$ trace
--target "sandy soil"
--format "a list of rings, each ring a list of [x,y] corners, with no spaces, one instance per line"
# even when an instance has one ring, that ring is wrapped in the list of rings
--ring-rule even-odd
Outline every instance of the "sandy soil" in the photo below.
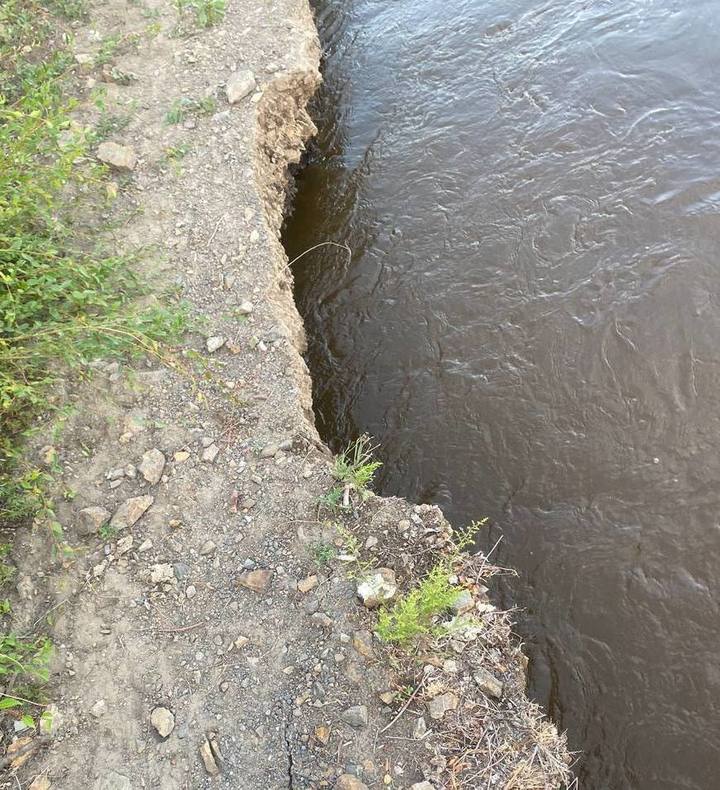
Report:
[[[279,238],[289,163],[296,162],[313,127],[304,106],[318,83],[319,50],[305,0],[231,0],[225,20],[205,31],[182,36],[176,11],[168,3],[109,0],[93,9],[91,24],[78,29],[75,49],[83,63],[111,34],[133,43],[114,54],[112,67],[138,78],[116,80],[109,71],[78,65],[79,77],[91,86],[105,86],[107,107],[132,115],[129,126],[109,140],[131,148],[138,158],[132,173],[117,173],[121,192],[112,214],[119,248],[151,250],[145,257],[159,292],[171,288],[188,301],[199,323],[175,358],[96,366],[90,382],[68,385],[63,397],[74,406],[61,434],[40,436],[32,452],[52,443],[62,468],[61,487],[77,492],[74,500],[58,502],[58,515],[76,552],[70,561],[54,560],[46,532],[38,528],[19,533],[13,556],[18,568],[15,631],[49,633],[56,646],[52,681],[53,733],[35,737],[4,723],[3,748],[26,749],[0,780],[0,787],[128,789],[133,788],[308,788],[559,787],[565,776],[565,743],[523,695],[523,658],[506,617],[489,604],[483,582],[492,571],[481,558],[457,569],[480,627],[459,629],[452,639],[414,656],[382,646],[372,632],[376,616],[357,601],[356,586],[360,569],[393,568],[400,589],[408,588],[446,545],[449,528],[437,509],[373,497],[342,517],[342,530],[318,517],[318,498],[331,487],[330,460],[313,427],[308,374],[302,358],[303,330],[292,300],[291,277]],[[180,98],[217,100],[210,114],[191,113],[179,124],[167,124],[165,115]],[[250,70],[256,87],[230,105],[226,94],[245,80]],[[348,551],[348,531],[357,537],[356,561],[326,555]],[[503,686],[499,694],[490,694],[477,673],[489,672]],[[86,123],[97,113],[90,105],[81,111]]]

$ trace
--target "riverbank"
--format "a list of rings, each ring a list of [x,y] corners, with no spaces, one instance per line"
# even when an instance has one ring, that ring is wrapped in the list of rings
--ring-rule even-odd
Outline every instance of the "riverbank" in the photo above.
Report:
[[[485,582],[495,571],[480,557],[464,559],[451,546],[449,527],[437,509],[368,495],[342,477],[314,430],[302,325],[293,302],[291,274],[279,239],[290,163],[296,163],[313,127],[304,107],[318,84],[319,47],[306,3],[281,0],[270,8],[239,0],[204,27],[192,8],[181,13],[166,4],[113,1],[91,8],[89,21],[75,26],[73,78],[83,90],[77,123],[108,128],[94,152],[109,165],[112,208],[101,207],[118,251],[145,251],[141,264],[160,304],[168,290],[185,302],[191,330],[181,344],[148,348],[138,362],[99,361],[63,383],[56,398],[70,407],[42,422],[27,451],[52,477],[53,513],[63,530],[62,544],[42,520],[17,532],[11,554],[15,574],[5,630],[25,639],[49,639],[54,648],[45,700],[26,703],[50,714],[30,722],[12,708],[3,715],[4,787],[178,788],[473,787],[479,784],[512,788],[559,787],[567,777],[565,742],[524,695],[524,664],[507,617],[489,603]],[[377,613],[358,599],[358,585],[384,567],[380,594],[397,600],[442,562],[447,583],[459,589],[450,609],[425,622],[435,630],[458,616],[448,634],[392,646],[377,639]],[[2,693],[20,695],[11,674]]]

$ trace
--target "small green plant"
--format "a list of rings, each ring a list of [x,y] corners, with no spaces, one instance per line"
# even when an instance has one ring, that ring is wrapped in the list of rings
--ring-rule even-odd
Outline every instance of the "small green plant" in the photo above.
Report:
[[[335,486],[326,493],[318,498],[318,505],[332,513],[336,513],[343,508],[343,488],[339,486]]]
[[[105,524],[99,528],[98,534],[103,541],[108,541],[115,537],[117,533],[117,528],[112,526],[109,524]]]
[[[199,116],[210,115],[216,111],[217,103],[214,97],[209,96],[200,99],[196,99],[184,97],[174,101],[165,116],[165,122],[169,125],[175,125],[180,123],[185,120],[188,116],[193,115]]]
[[[0,5],[0,114],[0,523],[11,524],[36,515],[43,516],[56,536],[56,524],[46,492],[56,467],[38,468],[22,454],[23,441],[35,415],[54,406],[48,394],[53,383],[70,368],[82,368],[95,358],[135,353],[158,354],[159,343],[184,331],[184,310],[140,305],[135,299],[147,290],[133,268],[134,260],[101,249],[97,243],[98,229],[77,220],[66,206],[67,194],[93,195],[100,182],[100,172],[87,165],[89,137],[73,128],[63,76],[72,58],[68,50],[52,51],[53,44],[66,39],[58,35],[57,22],[37,0],[8,0]],[[121,41],[116,37],[104,41],[100,52],[109,57]],[[104,97],[98,92],[95,101],[104,110]]]
[[[14,677],[13,695],[3,695],[0,699],[0,710],[16,710],[23,711],[28,703],[40,704],[37,701],[43,698],[43,689],[49,679],[49,666],[52,655],[52,643],[46,637],[34,638],[24,638],[11,634],[0,637],[0,684],[8,677]],[[27,725],[34,726],[34,722]]]
[[[10,549],[10,544],[4,543],[0,545],[0,589],[2,589],[10,583],[14,577],[15,571],[14,566],[9,563],[7,559]]]
[[[118,34],[104,38],[101,42],[100,47],[94,59],[95,66],[101,66],[110,62],[120,47],[122,40],[122,36]]]
[[[450,583],[451,570],[448,562],[441,562],[431,570],[427,577],[413,590],[395,602],[391,607],[384,609],[380,612],[376,632],[383,641],[403,645],[423,636],[439,636],[446,630],[435,622],[436,618],[449,610],[458,598],[461,591]]]
[[[368,436],[363,435],[335,458],[332,474],[337,482],[328,493],[319,498],[318,504],[333,513],[343,510],[348,510],[351,506],[351,495],[354,491],[363,499],[368,496],[368,490],[376,471],[382,466],[381,462],[373,460],[372,455],[374,449]]]
[[[310,550],[316,563],[320,566],[326,565],[334,559],[337,553],[335,547],[328,543],[320,542],[310,545]]]
[[[131,121],[131,116],[123,114],[117,114],[104,112],[96,124],[93,130],[93,134],[95,141],[100,142],[106,140],[113,135],[122,132],[127,128]]]
[[[373,460],[372,455],[376,447],[372,446],[370,438],[364,434],[356,440],[352,445],[335,458],[333,470],[333,476],[342,484],[353,488],[361,493],[366,491],[377,470],[382,466],[381,462]]]
[[[453,543],[457,553],[463,552],[471,548],[474,544],[478,533],[488,522],[488,518],[486,517],[478,521],[471,521],[470,525],[462,529],[455,531],[453,535]]]
[[[224,17],[226,9],[226,0],[176,0],[176,7],[181,14],[188,11],[193,11],[197,25],[202,28],[208,28],[220,22]]]
[[[190,150],[190,146],[187,144],[179,144],[179,145],[166,148],[164,154],[164,159],[169,162],[176,162],[182,160]]]

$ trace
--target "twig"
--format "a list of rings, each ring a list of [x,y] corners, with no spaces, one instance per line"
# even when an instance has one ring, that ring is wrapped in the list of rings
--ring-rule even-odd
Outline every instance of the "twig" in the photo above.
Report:
[[[198,622],[189,626],[166,629],[148,629],[151,630],[156,630],[160,633],[179,633],[184,632],[200,627],[206,626],[208,624],[204,622]]]
[[[425,682],[425,678],[423,678],[411,695],[390,723],[380,730],[380,734],[382,734],[393,726],[397,722],[407,709],[417,694],[424,686]]]
[[[48,707],[47,705],[35,702],[31,700],[12,694],[7,694],[0,691],[0,696],[7,698],[12,699],[28,704],[39,707],[44,708]]]
[[[298,260],[307,254],[323,246],[334,246],[345,250],[348,254],[348,262],[350,262],[352,255],[352,249],[346,244],[342,244],[331,241],[326,241],[317,244],[301,253],[286,264],[284,268],[288,269]]]

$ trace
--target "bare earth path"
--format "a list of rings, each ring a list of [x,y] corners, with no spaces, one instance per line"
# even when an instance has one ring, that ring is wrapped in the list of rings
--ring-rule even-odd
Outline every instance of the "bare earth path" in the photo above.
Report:
[[[42,437],[57,450],[64,486],[78,493],[57,510],[77,557],[70,563],[51,562],[47,536],[39,529],[20,533],[13,554],[19,569],[16,632],[49,627],[56,650],[52,683],[55,715],[51,737],[5,736],[27,739],[29,759],[3,774],[1,787],[125,789],[222,787],[238,789],[408,787],[493,786],[511,788],[559,787],[565,771],[564,743],[524,697],[521,658],[504,616],[487,603],[480,570],[461,579],[475,597],[469,605],[486,624],[484,634],[459,634],[442,654],[423,657],[412,673],[371,635],[375,616],[360,605],[344,562],[319,556],[326,545],[343,550],[337,531],[317,521],[317,499],[330,488],[329,459],[312,426],[309,379],[301,355],[303,334],[278,233],[283,211],[286,163],[296,161],[313,127],[303,108],[319,81],[316,34],[304,0],[233,0],[220,24],[188,37],[172,36],[178,14],[168,3],[111,1],[94,7],[90,25],[77,30],[76,51],[82,64],[110,36],[139,34],[141,43],[119,51],[112,66],[138,79],[107,78],[105,104],[132,117],[129,126],[109,139],[132,149],[138,158],[132,172],[118,174],[117,241],[122,249],[151,248],[158,289],[176,288],[203,322],[181,355],[192,376],[151,359],[133,367],[102,365],[90,382],[66,393],[77,406],[60,438]],[[444,542],[447,526],[436,509],[373,497],[351,520],[366,565],[393,567],[401,589],[418,577],[428,548]],[[218,104],[208,113],[189,111],[179,124],[167,124],[166,114],[182,97],[198,101],[212,95]],[[498,695],[476,678],[481,668],[505,682]]]

